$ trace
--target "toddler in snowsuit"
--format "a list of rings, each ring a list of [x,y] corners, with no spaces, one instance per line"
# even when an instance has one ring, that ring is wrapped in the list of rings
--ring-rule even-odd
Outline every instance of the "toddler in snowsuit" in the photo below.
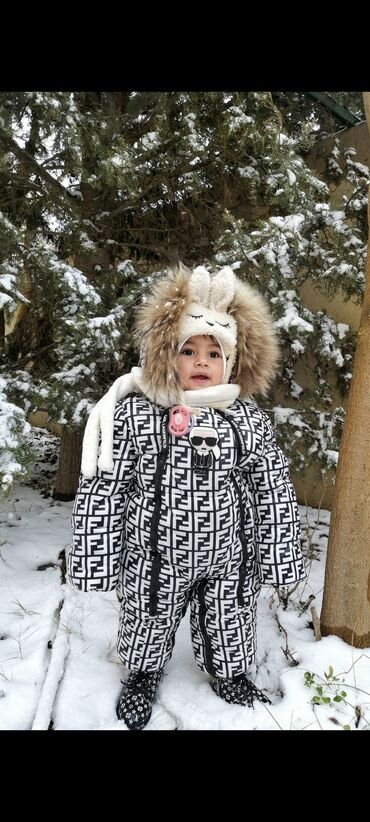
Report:
[[[226,267],[213,277],[201,266],[190,272],[181,266],[155,285],[152,295],[139,308],[135,331],[141,346],[142,366],[119,378],[91,412],[85,431],[80,480],[73,511],[73,543],[68,562],[68,576],[73,585],[83,591],[116,589],[121,604],[118,637],[118,652],[129,673],[117,705],[117,715],[131,730],[146,726],[163,669],[171,656],[179,623],[190,605],[192,644],[197,665],[210,675],[212,689],[227,702],[252,706],[254,697],[269,702],[246,675],[255,659],[256,601],[262,583],[278,586],[292,584],[306,575],[299,540],[299,516],[294,489],[290,481],[286,457],[278,447],[268,418],[251,399],[253,393],[265,393],[275,372],[278,350],[271,317],[262,297]]]

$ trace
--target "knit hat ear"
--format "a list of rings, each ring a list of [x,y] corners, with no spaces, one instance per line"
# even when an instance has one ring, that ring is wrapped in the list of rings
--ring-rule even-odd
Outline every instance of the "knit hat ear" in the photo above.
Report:
[[[226,312],[235,295],[235,276],[233,270],[228,265],[218,272],[218,274],[213,277],[211,285],[209,303],[209,307],[221,312]],[[205,300],[200,300],[206,304],[207,304]]]
[[[188,287],[189,301],[208,305],[211,280],[209,273],[204,266],[198,266],[193,271],[189,280]]]

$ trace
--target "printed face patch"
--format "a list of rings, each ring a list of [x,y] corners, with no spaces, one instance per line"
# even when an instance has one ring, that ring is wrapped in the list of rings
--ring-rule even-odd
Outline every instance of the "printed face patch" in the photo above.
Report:
[[[194,426],[190,432],[189,438],[192,446],[195,450],[192,460],[192,467],[199,470],[209,470],[212,465],[212,453],[216,460],[219,459],[220,451],[218,444],[219,437],[216,429],[209,426]]]

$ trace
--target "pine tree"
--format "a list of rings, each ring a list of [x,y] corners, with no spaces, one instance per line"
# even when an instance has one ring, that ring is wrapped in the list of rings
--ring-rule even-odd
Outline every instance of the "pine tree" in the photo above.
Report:
[[[5,363],[1,372],[6,401],[16,405],[20,414],[14,439],[19,455],[17,471],[25,469],[27,433],[19,428],[29,411],[40,406],[63,425],[65,437],[82,432],[87,413],[113,380],[137,362],[130,335],[134,309],[154,278],[180,258],[186,265],[230,263],[244,277],[263,291],[271,302],[284,348],[282,375],[275,399],[275,415],[283,442],[298,469],[310,459],[321,462],[323,470],[335,460],[344,412],[340,409],[333,415],[330,369],[333,365],[343,394],[349,386],[354,340],[348,329],[337,325],[323,312],[315,313],[305,308],[298,292],[308,276],[328,291],[339,288],[361,299],[363,289],[364,229],[364,197],[369,175],[349,154],[346,159],[333,156],[331,173],[351,175],[360,193],[335,211],[330,205],[328,187],[305,166],[304,153],[318,131],[309,122],[288,136],[282,130],[282,118],[269,93],[26,92],[17,94],[3,92],[0,96],[0,214],[1,291],[3,295],[3,323],[14,323],[4,340]],[[295,364],[309,352],[316,358],[317,382],[310,393],[295,381]]]

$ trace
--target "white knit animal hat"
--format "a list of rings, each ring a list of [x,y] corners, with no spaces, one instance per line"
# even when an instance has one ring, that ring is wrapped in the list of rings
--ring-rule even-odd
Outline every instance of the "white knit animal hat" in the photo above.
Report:
[[[191,301],[186,307],[178,326],[178,351],[191,336],[204,335],[210,335],[217,339],[221,347],[224,360],[224,373],[222,383],[228,383],[237,352],[237,325],[235,320],[227,311],[235,295],[235,275],[230,266],[222,269],[212,278],[204,266],[199,266],[193,270],[188,283],[188,291]]]

